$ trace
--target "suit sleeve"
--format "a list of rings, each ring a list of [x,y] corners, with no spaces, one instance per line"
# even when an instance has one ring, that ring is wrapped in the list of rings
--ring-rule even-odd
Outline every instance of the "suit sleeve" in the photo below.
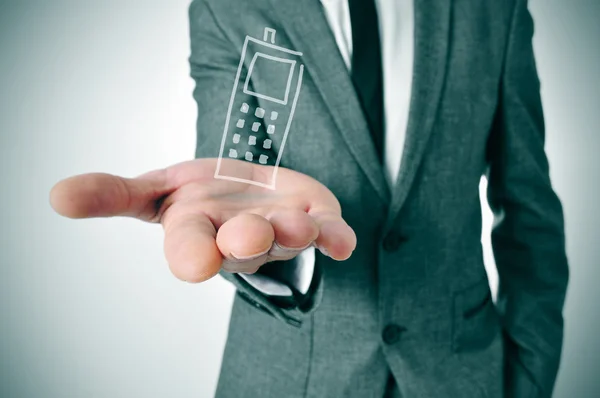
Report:
[[[506,345],[505,388],[507,397],[526,398],[551,396],[560,361],[563,333],[563,308],[568,279],[568,265],[565,250],[564,222],[561,204],[551,185],[548,162],[544,149],[545,134],[539,82],[532,48],[533,22],[525,0],[516,0],[508,40],[500,92],[500,101],[494,128],[491,134],[488,148],[489,162],[488,200],[496,218],[492,234],[492,244],[499,275],[498,307],[502,319]]]
[[[241,54],[243,38],[237,43],[227,37],[209,4],[204,0],[194,0],[189,9],[191,52],[190,61],[192,77],[195,81],[194,98],[198,107],[196,158],[216,158],[219,154],[224,125]],[[302,294],[282,276],[288,270],[292,275],[299,264],[294,260],[282,262],[274,262],[262,267],[257,277],[247,277],[222,271],[221,275],[236,286],[238,296],[252,305],[294,326],[301,326],[303,316],[316,308],[321,296],[320,274],[315,273],[307,294]],[[258,282],[275,287],[279,283],[279,291],[290,291],[292,296],[283,295],[277,296],[263,294],[255,288]],[[252,107],[256,106],[255,97],[248,96],[243,100]],[[240,76],[240,80],[244,79],[248,72],[244,69]],[[266,134],[263,127],[256,135]],[[243,147],[241,141],[237,148]]]

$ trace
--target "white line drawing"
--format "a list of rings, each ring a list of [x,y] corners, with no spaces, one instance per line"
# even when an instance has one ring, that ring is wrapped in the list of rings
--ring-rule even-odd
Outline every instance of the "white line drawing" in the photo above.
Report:
[[[267,42],[270,36],[270,40],[271,44],[275,44],[275,40],[276,30],[275,30],[271,28],[266,28],[264,29],[263,42]]]
[[[287,105],[288,101],[289,94],[291,87],[291,83],[294,75],[293,73],[296,65],[296,61],[267,55],[259,53],[257,53],[252,60],[250,65],[248,75],[244,87],[244,93],[251,95],[270,101],[278,103],[283,105]],[[257,93],[253,91],[248,88],[250,83],[250,78],[254,69],[256,62],[259,57],[268,59],[277,62],[288,63],[291,65],[289,70],[288,81],[285,93],[283,99],[276,98],[266,95]]]
[[[262,41],[248,35],[245,39],[230,100],[214,178],[246,183],[274,190],[276,186],[276,179],[278,169],[296,109],[303,80],[304,66],[301,62],[302,53],[275,45],[276,29],[265,28]],[[224,156],[229,158],[252,162],[265,165],[274,160],[273,171],[269,183],[255,181],[221,173],[222,160]],[[275,81],[268,88],[268,94],[250,84],[255,69],[260,70],[258,65],[277,66],[277,68],[288,68],[276,76],[287,77],[282,83],[285,87],[276,87]],[[266,154],[252,151],[261,149],[270,150],[277,142],[277,137],[283,132],[276,160]],[[240,84],[240,79],[246,59],[252,56],[245,81]],[[262,126],[269,138],[258,141],[255,135]],[[255,109],[247,103],[248,96],[257,98]],[[232,118],[235,125],[230,132],[230,123]],[[249,143],[250,147],[235,146]]]

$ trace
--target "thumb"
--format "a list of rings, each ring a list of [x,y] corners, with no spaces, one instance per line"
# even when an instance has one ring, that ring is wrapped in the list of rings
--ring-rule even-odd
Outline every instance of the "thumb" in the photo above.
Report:
[[[132,179],[102,173],[84,174],[68,178],[57,183],[50,192],[50,204],[57,213],[70,218],[81,218],[127,216],[138,218],[147,221],[152,221],[163,197],[171,192],[174,188],[167,185],[166,170],[157,170]]]

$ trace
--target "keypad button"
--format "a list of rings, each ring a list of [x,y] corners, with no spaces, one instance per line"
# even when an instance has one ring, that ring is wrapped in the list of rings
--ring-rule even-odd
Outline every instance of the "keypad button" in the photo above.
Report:
[[[256,145],[256,136],[250,135],[252,136],[249,136],[248,144],[251,145]]]
[[[269,125],[267,129],[267,133],[270,134],[274,134],[275,132],[275,126],[273,125]]]
[[[249,105],[247,103],[243,103],[240,110],[243,113],[248,113],[249,109]]]
[[[252,126],[252,131],[254,132],[258,132],[259,129],[261,125],[262,124],[258,122],[254,122]]]
[[[237,158],[238,156],[237,151],[234,149],[230,149],[229,152],[229,157],[232,158]]]
[[[262,108],[258,107],[255,112],[255,116],[259,118],[263,118],[265,114],[265,110]]]
[[[246,160],[251,162],[253,159],[253,153],[248,151],[247,153],[246,151],[245,158]]]
[[[268,157],[267,155],[261,154],[259,158],[259,163],[264,165],[267,164]]]
[[[278,112],[274,111],[272,111],[271,114],[270,119],[274,121],[275,120],[277,120],[278,116]]]
[[[269,139],[265,139],[267,140],[264,140],[263,144],[263,148],[266,149],[271,149],[272,141]]]
[[[240,138],[241,138],[240,134],[234,134],[233,139],[233,143],[238,144],[240,142]]]
[[[243,128],[245,125],[245,120],[243,119],[239,119],[236,125],[239,128]]]

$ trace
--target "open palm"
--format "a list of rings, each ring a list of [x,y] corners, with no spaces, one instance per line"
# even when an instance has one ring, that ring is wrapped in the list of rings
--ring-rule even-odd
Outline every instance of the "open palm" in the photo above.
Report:
[[[51,205],[59,214],[72,218],[127,216],[150,222],[162,223],[165,233],[164,251],[171,270],[177,278],[190,282],[202,282],[214,276],[221,268],[230,272],[254,273],[267,261],[291,259],[310,245],[314,245],[325,254],[336,260],[348,259],[357,244],[355,234],[342,218],[340,205],[334,195],[322,184],[306,175],[279,167],[276,191],[253,185],[214,178],[217,159],[198,159],[151,172],[132,179],[105,174],[86,174],[68,178],[55,185],[50,194]],[[236,175],[243,175],[246,180],[264,181],[272,172],[272,167],[235,160],[223,160],[223,167],[235,168]]]

